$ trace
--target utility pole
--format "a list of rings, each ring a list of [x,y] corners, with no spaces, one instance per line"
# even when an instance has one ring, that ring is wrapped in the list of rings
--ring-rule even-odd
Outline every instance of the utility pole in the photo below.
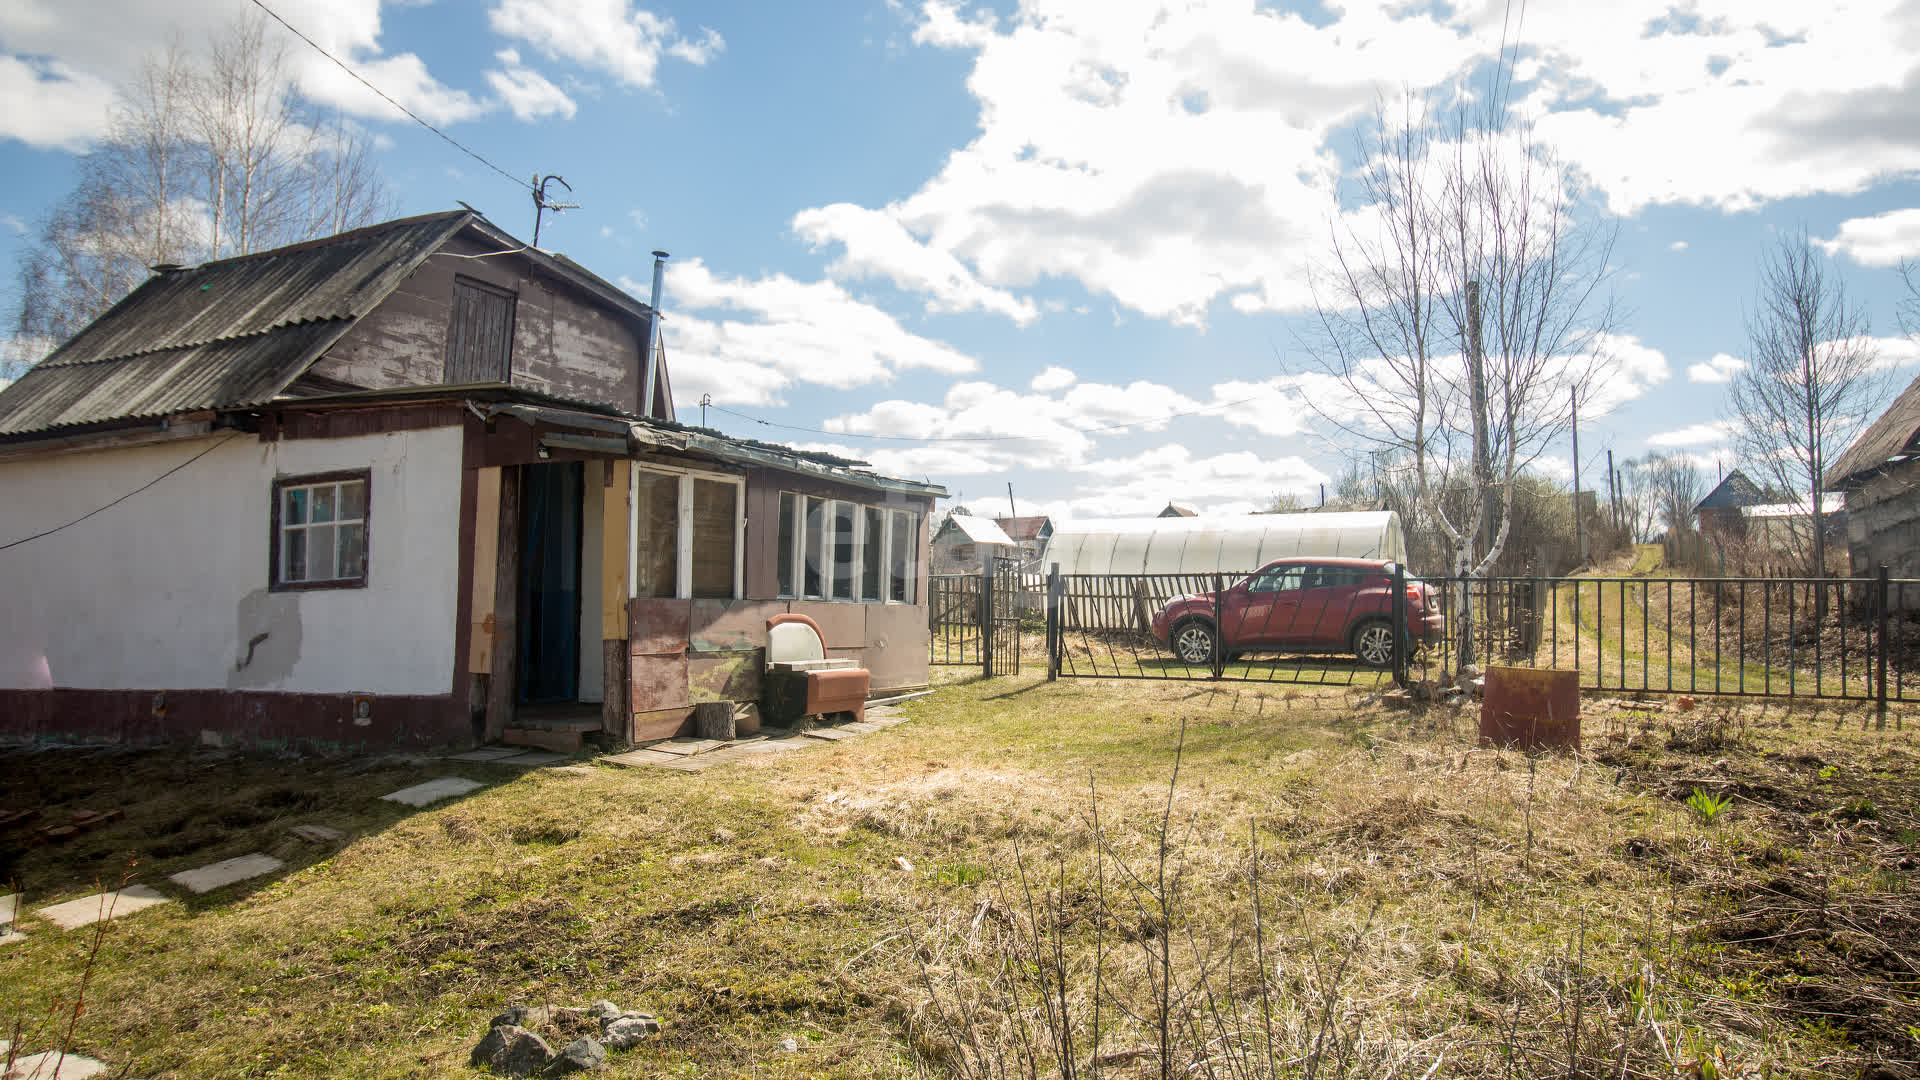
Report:
[[[1610,447],[1607,451],[1607,462],[1610,503],[1610,519],[1616,533],[1620,528],[1619,498],[1618,485],[1618,475],[1614,467],[1614,457],[1613,452]]]
[[[1009,518],[1018,517],[1013,492],[1013,486],[1010,481],[1007,486],[1009,501]]]
[[[1586,563],[1586,548],[1581,514],[1580,493],[1580,461],[1578,433],[1577,388],[1569,388],[1572,417],[1573,495],[1573,513],[1576,537],[1576,557],[1578,562],[1582,564]]]

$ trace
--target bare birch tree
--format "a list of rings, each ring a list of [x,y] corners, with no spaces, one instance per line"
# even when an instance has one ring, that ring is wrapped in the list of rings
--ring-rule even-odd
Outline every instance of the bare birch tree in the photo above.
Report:
[[[1791,540],[1810,577],[1825,577],[1824,515],[1821,504],[1822,476],[1830,457],[1844,450],[1883,407],[1890,386],[1870,337],[1870,323],[1864,309],[1848,299],[1843,281],[1803,230],[1783,236],[1763,259],[1754,310],[1746,317],[1747,366],[1736,374],[1728,389],[1735,448],[1746,466],[1765,478],[1761,482],[1788,493],[1790,502],[1805,511],[1806,526],[1791,530]]]
[[[1354,202],[1332,226],[1331,259],[1313,276],[1320,334],[1313,353],[1332,390],[1313,403],[1325,421],[1355,440],[1411,463],[1417,520],[1409,526],[1436,531],[1458,578],[1485,576],[1499,560],[1512,526],[1517,477],[1568,429],[1576,406],[1588,412],[1613,364],[1605,346],[1615,318],[1604,290],[1615,229],[1581,201],[1570,171],[1502,108],[1497,99],[1478,108],[1461,105],[1443,122],[1424,103],[1407,100],[1397,118],[1381,107],[1360,146],[1361,170]],[[1463,591],[1459,610],[1470,627]]]
[[[200,262],[256,251],[365,224],[387,214],[391,203],[374,164],[370,138],[337,113],[316,107],[296,94],[285,50],[257,16],[236,21],[194,51],[175,41],[143,62],[119,94],[105,138],[80,159],[75,188],[47,217],[17,266],[18,288],[13,355],[0,357],[0,367],[22,368],[90,322],[141,282],[155,264]]]

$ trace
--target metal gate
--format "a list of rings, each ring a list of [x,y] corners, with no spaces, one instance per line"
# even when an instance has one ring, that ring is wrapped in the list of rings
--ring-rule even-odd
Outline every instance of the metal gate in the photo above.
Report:
[[[988,676],[1018,675],[1020,668],[1020,631],[1018,606],[1021,584],[1019,559],[996,558],[991,561],[989,575],[986,579],[988,598],[985,606],[990,614],[984,670]]]
[[[977,666],[983,663],[982,604],[983,577],[977,573],[956,575],[933,575],[930,579],[928,602],[930,663],[936,665]]]

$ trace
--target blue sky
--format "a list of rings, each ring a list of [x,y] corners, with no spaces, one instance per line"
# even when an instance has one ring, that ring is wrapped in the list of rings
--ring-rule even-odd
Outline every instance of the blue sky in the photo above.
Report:
[[[1306,493],[1341,470],[1343,447],[1315,433],[1302,400],[1310,266],[1322,258],[1355,123],[1379,96],[1473,80],[1497,52],[1504,6],[1035,1],[997,6],[887,0],[827,4],[522,0],[268,0],[271,7],[388,92],[513,174],[561,173],[583,207],[547,223],[541,241],[645,295],[653,248],[670,250],[667,335],[679,408],[729,432],[851,452],[886,472],[941,482],[979,510],[1004,509],[1010,482],[1022,507],[1073,517],[1152,512],[1171,499],[1219,512],[1245,511],[1278,491]],[[1903,386],[1919,353],[1897,330],[1898,258],[1920,253],[1920,16],[1893,3],[1660,2],[1528,4],[1517,66],[1522,108],[1620,226],[1611,284],[1622,311],[1612,412],[1583,420],[1584,464],[1659,448],[1725,461],[1724,374],[1739,361],[1757,261],[1778,231],[1803,227],[1830,250]],[[71,186],[74,158],[102,128],[113,81],[174,32],[189,41],[252,6],[245,0],[169,5],[107,0],[12,0],[0,23],[0,258],[11,264],[26,234]],[[379,164],[404,214],[470,203],[522,238],[532,233],[528,193],[394,112],[296,40],[287,43],[301,92],[341,108],[380,138]],[[1556,447],[1538,465],[1564,476],[1568,449]]]

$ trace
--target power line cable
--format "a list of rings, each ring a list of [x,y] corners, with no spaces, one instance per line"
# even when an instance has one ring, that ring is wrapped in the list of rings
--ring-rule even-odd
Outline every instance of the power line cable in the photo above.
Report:
[[[339,67],[357,81],[421,126],[520,187],[535,190],[528,182],[521,180],[425,120],[387,94],[348,65],[322,47],[271,9],[261,0],[252,0],[253,3],[287,30]]]
[[[56,527],[0,545],[1,552],[59,532],[78,524],[111,508],[152,487],[238,437],[236,433],[223,439],[163,473],[141,486],[100,507]]]
[[[1019,441],[1045,441],[1058,436],[1052,435],[962,436],[905,436],[840,432],[818,428],[778,423],[710,404],[713,410],[769,427],[846,438],[923,443],[989,443]],[[1122,430],[1154,424],[1182,417],[1210,414],[1253,401],[1258,397],[1248,397],[1196,410],[1172,413],[1162,417],[1102,427],[1065,429],[1071,434],[1095,434]]]

